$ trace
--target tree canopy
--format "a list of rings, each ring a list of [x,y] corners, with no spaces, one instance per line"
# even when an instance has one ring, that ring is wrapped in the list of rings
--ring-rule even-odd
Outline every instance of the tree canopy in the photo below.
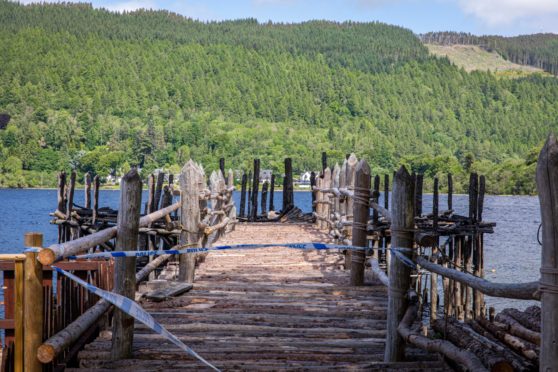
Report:
[[[43,185],[54,182],[54,171],[73,167],[80,172],[117,175],[132,165],[139,165],[147,173],[156,168],[176,168],[190,156],[208,166],[225,156],[231,168],[246,169],[257,155],[265,166],[281,173],[284,156],[292,157],[296,172],[319,168],[320,152],[327,151],[331,159],[341,161],[346,153],[354,152],[370,161],[375,173],[389,173],[403,161],[414,170],[434,175],[450,170],[456,174],[478,169],[488,173],[488,190],[495,193],[534,193],[534,183],[526,181],[534,168],[530,155],[558,123],[558,79],[537,75],[515,79],[503,79],[486,72],[467,73],[444,58],[430,57],[418,38],[408,30],[379,23],[340,23],[317,21],[295,24],[258,23],[253,19],[204,23],[163,11],[141,11],[119,14],[81,4],[37,4],[25,6],[0,0],[0,112],[12,116],[5,129],[0,130],[0,186]]]

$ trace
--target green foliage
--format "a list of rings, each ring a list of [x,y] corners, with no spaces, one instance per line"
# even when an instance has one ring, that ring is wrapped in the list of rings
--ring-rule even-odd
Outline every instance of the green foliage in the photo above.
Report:
[[[485,163],[488,179],[500,168],[502,187],[495,183],[491,192],[533,192],[528,182],[532,168],[531,152],[558,123],[558,83],[555,78],[536,76],[505,80],[484,72],[467,73],[450,64],[448,60],[428,57],[427,50],[409,30],[378,23],[338,23],[319,21],[296,24],[259,24],[253,20],[201,23],[168,12],[140,11],[118,15],[83,4],[45,4],[25,6],[0,0],[0,112],[8,112],[13,119],[5,130],[0,130],[0,152],[3,159],[20,158],[23,182],[11,180],[10,185],[47,185],[36,175],[74,167],[82,174],[87,171],[102,176],[119,175],[137,164],[145,175],[156,168],[177,169],[190,157],[211,168],[221,156],[227,158],[227,168],[248,169],[254,157],[261,158],[262,166],[281,174],[284,156],[292,156],[295,172],[320,168],[320,152],[327,151],[332,161],[340,161],[351,151],[369,160],[375,173],[390,173],[402,162],[433,177],[451,170],[457,180],[466,180],[465,171]]]
[[[506,59],[514,63],[532,66],[542,69],[554,75],[558,75],[558,35],[550,33],[544,34],[523,35],[511,37],[507,37],[494,35],[476,36],[468,33],[446,32],[432,32],[420,36],[426,42],[446,45],[457,44],[461,44],[478,45],[489,51],[496,51]]]

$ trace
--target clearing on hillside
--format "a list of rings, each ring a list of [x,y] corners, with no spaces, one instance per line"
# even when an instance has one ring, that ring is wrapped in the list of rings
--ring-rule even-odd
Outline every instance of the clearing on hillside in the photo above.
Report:
[[[447,56],[450,61],[469,72],[475,70],[499,72],[516,72],[520,74],[540,73],[547,74],[541,69],[524,65],[516,64],[504,59],[501,55],[495,52],[490,52],[483,49],[478,46],[472,45],[447,45],[425,44],[431,53],[438,56]]]

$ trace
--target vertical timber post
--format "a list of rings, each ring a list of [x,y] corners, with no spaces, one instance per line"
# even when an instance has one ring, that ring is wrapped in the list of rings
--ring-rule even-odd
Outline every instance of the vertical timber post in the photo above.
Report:
[[[439,182],[438,178],[434,178],[433,203],[432,209],[433,219],[433,225],[434,243],[432,246],[432,254],[433,260],[437,263],[436,259],[438,252],[438,225],[439,203]],[[430,300],[431,304],[430,313],[430,321],[432,322],[437,319],[438,295],[438,275],[432,271],[430,274]]]
[[[539,155],[536,173],[536,179],[540,205],[542,226],[542,244],[540,289],[541,293],[541,337],[539,371],[558,371],[558,246],[558,194],[555,189],[558,184],[558,145],[555,135],[551,133]]]
[[[254,159],[254,169],[252,189],[252,201],[251,206],[252,208],[250,212],[250,221],[257,221],[258,200],[260,175],[260,159]]]
[[[38,252],[26,252],[24,264],[23,315],[23,347],[24,369],[27,372],[38,372],[42,371],[42,365],[37,356],[37,351],[42,343],[44,318],[43,277],[42,265],[37,259]],[[38,248],[42,247],[43,241],[43,235],[40,233],[26,233],[24,237],[24,246],[30,248]]]
[[[312,212],[316,212],[316,203],[315,205],[316,199],[316,195],[317,191],[313,190],[316,185],[316,174],[313,170],[310,175],[310,180],[311,196],[312,208]]]
[[[100,180],[98,175],[96,175],[93,180],[93,224],[95,224],[98,212],[99,198]]]
[[[84,194],[85,192],[84,199],[85,203],[85,208],[90,209],[91,207],[91,175],[88,171],[85,175],[84,184]]]
[[[57,203],[58,202],[57,206],[57,210],[62,213],[66,215],[66,206],[64,201],[65,197],[64,198],[65,193],[66,181],[66,173],[63,171],[59,173],[58,178]],[[61,243],[65,241],[65,225],[58,225],[58,242]],[[95,216],[93,216],[93,223],[95,220]]]
[[[389,362],[404,361],[404,341],[398,333],[397,328],[406,310],[408,303],[406,295],[411,283],[410,268],[394,256],[390,263],[388,298],[387,332],[384,361]],[[399,248],[413,248],[414,208],[414,186],[411,178],[405,167],[401,167],[394,176],[392,195],[392,220],[391,224],[392,242],[392,247]],[[411,253],[400,250],[399,254],[411,257]]]
[[[353,216],[353,223],[352,246],[367,248],[367,226],[369,215],[369,208],[371,180],[370,168],[365,160],[361,160],[356,167],[356,173],[354,191]],[[354,250],[351,255],[351,285],[359,286],[364,284],[364,276],[365,250]]]
[[[351,153],[348,158],[347,161],[345,180],[345,184],[347,189],[353,191],[355,185],[356,165],[357,167],[358,160],[355,154]],[[354,202],[353,198],[347,197],[346,200],[346,206],[347,220],[352,221],[354,216],[353,215],[353,206]],[[352,262],[351,258],[352,252],[351,250],[345,250],[345,262],[348,267],[352,266]],[[348,231],[350,237],[352,237],[352,227],[350,227]]]
[[[14,372],[24,372],[24,264],[25,264],[24,260],[15,260],[15,295],[14,318],[14,333],[15,337],[14,348]]]
[[[266,181],[265,180],[262,186],[261,207],[260,205],[261,210],[261,214],[262,216],[266,216],[267,214],[267,209],[266,211],[267,206],[268,186],[268,182]]]
[[[203,182],[203,177],[200,169],[191,159],[182,169],[180,176],[181,198],[181,219],[182,231],[180,237],[180,244],[192,244],[192,246],[198,246],[200,235],[199,231],[200,217],[200,203],[199,198]],[[179,256],[179,281],[185,281],[189,283],[194,283],[196,253],[188,253]]]
[[[283,208],[282,212],[286,212],[289,208],[290,210],[294,205],[294,194],[293,196],[294,190],[293,182],[292,159],[290,158],[285,158],[284,164],[285,166],[285,175],[283,195]]]
[[[275,174],[272,174],[271,176],[271,180],[269,198],[269,211],[274,211],[275,209],[274,200],[275,182]]]
[[[120,190],[120,205],[117,220],[117,236],[115,250],[120,251],[136,250],[138,241],[138,234],[141,205],[142,181],[135,167],[122,178]],[[113,331],[111,354],[113,360],[125,359],[131,357],[132,352],[134,325],[134,318],[115,308],[113,320]],[[115,259],[114,280],[114,292],[134,300],[136,285],[136,257],[120,257]]]
[[[243,173],[241,181],[241,189],[240,202],[240,206],[239,217],[243,217],[245,216],[246,204],[246,195],[247,177],[246,173]]]
[[[478,263],[477,268],[478,270],[477,275],[482,278],[484,278],[484,237],[482,232],[477,235],[477,241]],[[484,198],[486,189],[486,185],[485,176],[481,175],[479,179],[479,190],[478,199],[477,216],[477,220],[479,223],[482,222],[484,203]],[[481,291],[477,291],[477,297],[475,300],[479,305],[479,310],[478,317],[485,316],[486,312],[486,306],[484,300],[484,295]]]
[[[219,161],[219,166],[221,173],[225,179],[226,176],[225,169],[225,160],[224,158],[220,158]],[[225,181],[226,182],[227,182],[226,178]]]

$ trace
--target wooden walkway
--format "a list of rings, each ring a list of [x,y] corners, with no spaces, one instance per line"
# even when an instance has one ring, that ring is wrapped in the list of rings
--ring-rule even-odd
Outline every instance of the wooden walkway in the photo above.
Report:
[[[337,252],[298,251],[280,248],[262,250],[211,252],[197,270],[194,290],[179,297],[160,303],[143,302],[142,306],[169,330],[206,359],[223,370],[389,370],[394,371],[447,370],[446,365],[435,357],[415,349],[408,349],[409,363],[383,364],[387,301],[387,289],[370,278],[366,278],[368,285],[363,287],[349,287],[349,272],[343,269],[344,258]],[[133,360],[110,361],[110,336],[100,337],[79,354],[81,370],[131,369],[135,372],[173,370],[204,370],[203,366],[145,327],[136,323]],[[310,225],[272,224],[240,224],[218,244],[328,241],[328,237]]]

